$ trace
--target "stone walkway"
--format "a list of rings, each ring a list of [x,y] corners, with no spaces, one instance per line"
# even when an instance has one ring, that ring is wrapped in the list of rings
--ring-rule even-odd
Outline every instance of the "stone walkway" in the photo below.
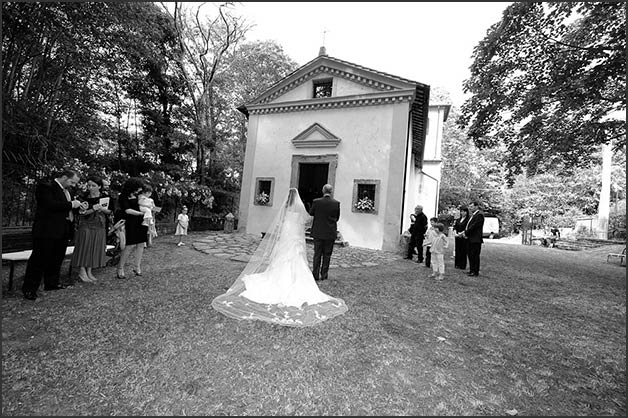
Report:
[[[221,231],[210,231],[206,237],[193,239],[192,244],[194,249],[214,256],[234,261],[247,262],[261,241],[261,237],[257,235],[238,233],[227,234]],[[401,255],[389,252],[348,246],[346,247],[335,246],[332,255],[330,268],[344,268],[367,267],[380,265],[403,259]],[[308,261],[312,263],[313,251],[313,244],[308,240],[306,247]]]

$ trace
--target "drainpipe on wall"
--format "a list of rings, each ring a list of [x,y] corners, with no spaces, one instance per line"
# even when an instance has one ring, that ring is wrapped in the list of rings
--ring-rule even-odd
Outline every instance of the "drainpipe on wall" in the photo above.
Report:
[[[408,172],[408,164],[410,149],[411,123],[412,111],[411,106],[410,107],[408,121],[406,142],[405,159],[402,193],[401,200],[401,213],[399,230],[399,234],[403,234],[403,225],[405,208],[406,192],[406,187]]]

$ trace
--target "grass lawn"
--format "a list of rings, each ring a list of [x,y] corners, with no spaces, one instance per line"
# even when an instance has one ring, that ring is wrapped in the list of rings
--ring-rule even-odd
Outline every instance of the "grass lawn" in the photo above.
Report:
[[[344,299],[350,309],[346,314],[310,328],[296,328],[230,319],[212,309],[209,302],[231,285],[245,264],[206,255],[189,246],[177,247],[175,237],[163,236],[144,255],[144,276],[117,281],[114,267],[97,270],[98,284],[80,283],[71,289],[45,293],[35,302],[22,299],[20,292],[2,298],[2,415],[520,415],[626,415],[626,268],[605,260],[610,247],[575,252],[531,246],[510,245],[494,240],[483,245],[480,278],[470,278],[453,268],[452,259],[446,256],[447,277],[442,283],[428,279],[429,269],[404,259],[373,267],[331,269],[329,280],[319,285],[324,292]],[[8,268],[2,268],[3,283],[7,282]],[[189,239],[205,236],[196,232]]]

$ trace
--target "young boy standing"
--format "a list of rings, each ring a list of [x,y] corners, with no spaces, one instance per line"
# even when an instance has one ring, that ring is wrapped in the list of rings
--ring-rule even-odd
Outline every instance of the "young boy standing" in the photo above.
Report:
[[[431,243],[431,254],[433,255],[432,266],[433,274],[429,277],[432,277],[439,281],[443,280],[445,271],[444,258],[444,253],[448,246],[448,240],[444,232],[445,226],[441,223],[436,223],[434,227],[434,237]]]
[[[431,242],[435,237],[436,233],[435,226],[438,222],[438,218],[434,217],[429,219],[430,226],[426,232],[424,241],[422,246],[426,247],[425,254],[425,266],[429,268],[431,265]]]

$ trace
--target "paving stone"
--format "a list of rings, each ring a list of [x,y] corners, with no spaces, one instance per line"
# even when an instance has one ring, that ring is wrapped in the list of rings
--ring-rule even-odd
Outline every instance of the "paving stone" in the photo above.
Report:
[[[250,256],[247,256],[242,255],[238,256],[234,256],[230,258],[230,260],[247,263],[250,259]]]
[[[192,245],[195,249],[203,252],[238,262],[247,262],[258,247],[261,240],[260,236],[256,234],[243,234],[239,233],[227,234],[221,231],[210,231],[206,237],[200,238],[194,241]],[[348,246],[335,248],[331,260],[330,268],[343,268],[370,267],[403,259],[397,254],[374,250]],[[313,243],[308,241],[306,244],[306,255],[309,263],[311,264],[313,259]]]

